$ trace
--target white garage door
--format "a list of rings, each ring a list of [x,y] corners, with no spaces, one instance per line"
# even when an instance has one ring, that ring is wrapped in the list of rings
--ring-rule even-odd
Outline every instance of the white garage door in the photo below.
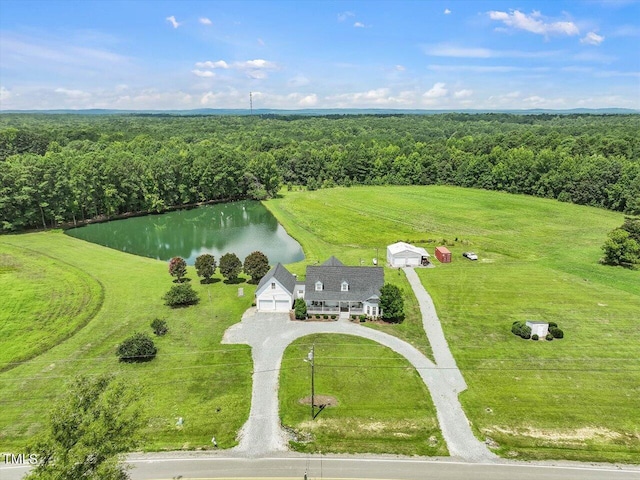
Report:
[[[275,304],[276,302],[275,310],[281,312],[286,312],[290,310],[290,302],[287,300],[276,300]]]
[[[258,310],[263,311],[273,311],[274,309],[274,304],[273,300],[259,300],[258,309]]]

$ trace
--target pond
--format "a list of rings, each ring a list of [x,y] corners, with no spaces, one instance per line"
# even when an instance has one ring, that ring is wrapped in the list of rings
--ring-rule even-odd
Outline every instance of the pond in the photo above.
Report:
[[[206,253],[215,255],[217,262],[224,253],[233,252],[243,261],[246,256],[257,249],[262,252],[269,258],[270,264],[295,262],[305,259],[300,244],[289,235],[270,212],[260,202],[250,201],[240,201],[231,203],[208,205],[192,209],[93,224],[65,231],[70,236],[129,253],[167,261],[176,255],[185,259],[189,265],[193,265],[197,256]]]

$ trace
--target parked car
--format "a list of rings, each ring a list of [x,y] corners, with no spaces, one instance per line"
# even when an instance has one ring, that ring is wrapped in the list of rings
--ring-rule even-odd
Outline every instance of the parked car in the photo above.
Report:
[[[473,252],[465,252],[461,255],[466,258],[470,260],[478,260],[478,256]]]

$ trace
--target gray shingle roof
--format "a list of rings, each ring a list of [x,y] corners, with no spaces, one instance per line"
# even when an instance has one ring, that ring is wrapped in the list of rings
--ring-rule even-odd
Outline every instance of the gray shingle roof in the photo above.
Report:
[[[337,301],[363,301],[380,294],[380,289],[384,283],[384,267],[368,267],[346,266],[334,257],[332,257],[320,266],[306,266],[305,300],[312,301],[332,300]],[[315,285],[318,280],[323,283],[323,291],[315,291]],[[349,290],[344,292],[340,290],[344,280],[349,284]]]
[[[296,282],[295,278],[281,263],[277,263],[274,267],[272,267],[266,275],[262,278],[257,287],[256,292],[261,291],[259,290],[273,278],[275,278],[289,293],[293,294],[295,287]]]

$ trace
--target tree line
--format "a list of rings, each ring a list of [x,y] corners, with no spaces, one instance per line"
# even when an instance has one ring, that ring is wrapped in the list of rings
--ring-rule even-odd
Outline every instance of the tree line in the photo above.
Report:
[[[275,195],[281,186],[303,186],[310,189],[357,185],[417,185],[446,184],[528,194],[636,214],[640,214],[640,115],[552,115],[454,114],[434,115],[332,115],[321,117],[287,116],[161,116],[107,115],[103,116],[0,114],[0,231],[55,227],[62,224],[135,212],[160,212],[170,207],[202,202],[248,198],[261,199]]]

